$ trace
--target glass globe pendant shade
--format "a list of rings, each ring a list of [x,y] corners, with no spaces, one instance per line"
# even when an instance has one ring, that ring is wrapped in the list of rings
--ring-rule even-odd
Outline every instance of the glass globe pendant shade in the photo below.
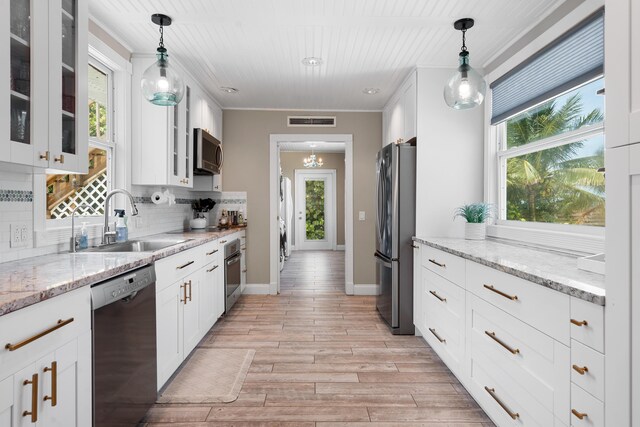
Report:
[[[460,64],[455,74],[449,79],[444,88],[444,98],[447,105],[452,108],[459,110],[473,108],[481,104],[484,99],[487,85],[482,76],[469,65],[469,55],[467,50],[461,52],[459,58]]]
[[[147,68],[143,74],[141,81],[141,89],[144,97],[150,102],[156,105],[163,106],[175,106],[183,99],[185,86],[183,80],[175,70],[169,66],[168,55],[166,49],[162,47],[157,49],[157,61]]]

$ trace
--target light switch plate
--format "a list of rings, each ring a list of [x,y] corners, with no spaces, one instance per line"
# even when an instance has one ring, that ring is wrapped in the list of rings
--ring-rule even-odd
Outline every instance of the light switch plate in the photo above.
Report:
[[[365,221],[365,211],[359,211],[359,221]]]
[[[11,223],[10,226],[10,248],[23,248],[28,246],[29,234],[29,229],[27,223]]]

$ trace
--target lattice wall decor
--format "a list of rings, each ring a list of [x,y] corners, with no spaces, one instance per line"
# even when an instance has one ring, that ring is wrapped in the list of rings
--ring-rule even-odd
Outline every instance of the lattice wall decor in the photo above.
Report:
[[[104,215],[103,208],[107,192],[107,178],[105,171],[94,178],[94,179],[62,201],[51,210],[51,219],[60,219],[70,216],[74,208],[80,204],[87,204],[93,207],[98,215]],[[85,209],[84,213],[80,208],[76,214],[94,215],[89,209]]]

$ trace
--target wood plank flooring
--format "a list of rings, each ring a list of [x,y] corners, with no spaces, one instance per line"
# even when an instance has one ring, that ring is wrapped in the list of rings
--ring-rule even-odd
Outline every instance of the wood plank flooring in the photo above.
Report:
[[[204,347],[225,348],[251,348],[257,351],[238,400],[229,404],[159,404],[150,409],[146,418],[147,426],[254,427],[367,427],[388,427],[400,425],[411,427],[490,427],[492,423],[432,350],[417,336],[393,336],[376,312],[374,296],[346,296],[344,292],[344,253],[327,251],[297,251],[290,257],[281,273],[281,294],[277,296],[243,295],[229,314],[219,321],[199,345]]]

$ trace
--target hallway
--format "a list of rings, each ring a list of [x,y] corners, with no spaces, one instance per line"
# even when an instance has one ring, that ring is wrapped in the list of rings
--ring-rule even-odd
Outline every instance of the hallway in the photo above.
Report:
[[[230,313],[215,325],[199,345],[217,348],[251,348],[257,351],[238,400],[229,404],[157,404],[147,415],[148,426],[299,426],[304,427],[345,426],[389,426],[393,425],[443,427],[487,427],[493,425],[431,349],[417,336],[393,336],[376,313],[374,296],[347,296],[344,292],[344,253],[328,251],[293,252],[282,273],[281,294],[277,296],[243,295]]]

